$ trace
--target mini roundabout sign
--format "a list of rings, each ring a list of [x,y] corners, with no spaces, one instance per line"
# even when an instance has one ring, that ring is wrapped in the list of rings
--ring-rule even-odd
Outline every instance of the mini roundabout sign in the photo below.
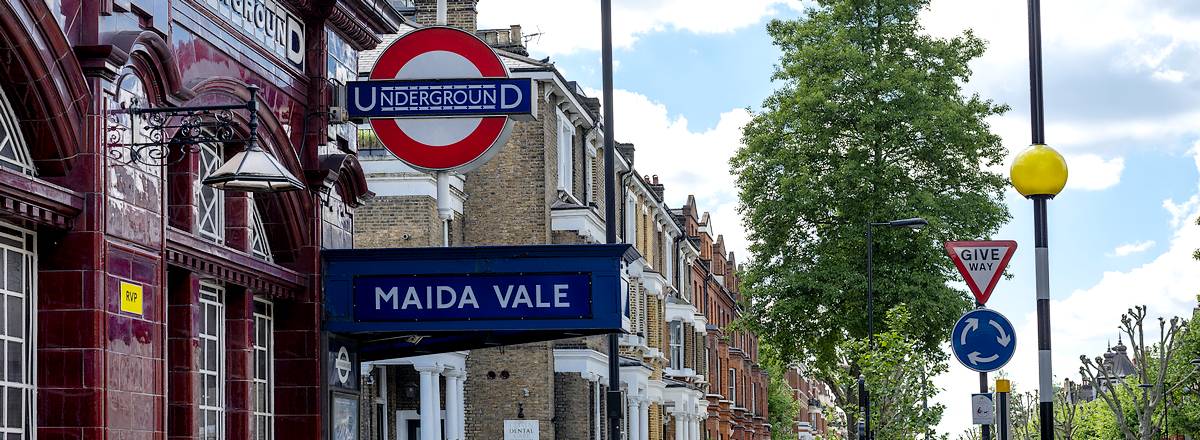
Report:
[[[1010,361],[1015,352],[1016,340],[1015,330],[1009,320],[1001,314],[990,309],[980,308],[966,313],[958,321],[953,329],[951,341],[952,350],[956,358],[969,369],[980,372],[988,372],[998,370]]]

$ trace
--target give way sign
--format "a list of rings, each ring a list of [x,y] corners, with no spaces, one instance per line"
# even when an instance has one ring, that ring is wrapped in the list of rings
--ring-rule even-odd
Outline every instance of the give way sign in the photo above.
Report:
[[[986,304],[991,294],[1017,247],[1017,242],[1010,240],[1001,241],[962,241],[946,242],[944,246],[947,252],[966,282],[979,304]]]

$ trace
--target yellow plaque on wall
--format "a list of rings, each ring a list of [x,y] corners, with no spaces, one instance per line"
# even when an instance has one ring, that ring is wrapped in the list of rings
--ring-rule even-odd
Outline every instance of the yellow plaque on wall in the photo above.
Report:
[[[141,285],[125,282],[120,282],[121,300],[121,311],[141,315],[143,314],[143,289]]]

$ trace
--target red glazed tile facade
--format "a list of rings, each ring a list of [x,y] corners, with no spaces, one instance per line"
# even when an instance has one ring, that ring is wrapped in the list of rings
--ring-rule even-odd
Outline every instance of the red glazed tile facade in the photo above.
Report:
[[[326,66],[331,38],[355,51],[373,48],[389,25],[372,6],[357,0],[10,0],[0,3],[0,87],[30,158],[30,172],[0,167],[0,227],[18,227],[37,236],[28,248],[36,255],[27,275],[35,279],[28,311],[32,395],[26,430],[42,439],[200,439],[201,331],[205,316],[198,297],[201,280],[224,286],[224,439],[248,439],[253,437],[254,297],[274,302],[275,438],[306,439],[321,437],[322,424],[319,250],[324,246],[347,244],[353,210],[367,190],[351,143],[339,143],[328,122],[329,79],[337,80]],[[234,192],[224,194],[223,240],[214,241],[198,235],[198,181],[202,174],[199,153],[190,153],[179,163],[164,167],[123,165],[108,144],[110,116],[135,96],[143,107],[181,107],[243,102],[251,85],[259,87],[259,128],[248,134],[244,113],[234,118],[240,135],[251,135],[309,187],[305,190],[253,197]],[[300,63],[279,56],[212,9],[219,4],[247,7],[250,15],[286,11],[304,30]],[[251,254],[251,212],[258,210],[274,258],[269,261]],[[142,314],[122,310],[122,283],[142,287]],[[225,144],[223,161],[244,147],[240,143]]]

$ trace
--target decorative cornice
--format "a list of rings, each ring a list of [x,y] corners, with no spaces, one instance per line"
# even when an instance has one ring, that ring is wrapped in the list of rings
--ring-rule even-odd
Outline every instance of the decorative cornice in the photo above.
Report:
[[[170,264],[212,277],[218,280],[236,285],[277,298],[298,298],[297,293],[308,286],[304,276],[288,269],[261,260],[229,248],[202,240],[186,232],[172,228],[168,230],[167,260]]]
[[[362,23],[365,21],[360,18],[360,14],[356,14],[343,4],[339,2],[332,10],[328,19],[328,24],[339,31],[358,51],[374,49],[382,41],[376,34],[374,30],[368,28]]]
[[[70,221],[81,212],[84,204],[83,197],[73,191],[50,184],[32,177],[21,175],[5,169],[0,171],[0,216],[26,221],[62,229],[69,229],[72,225]]]

